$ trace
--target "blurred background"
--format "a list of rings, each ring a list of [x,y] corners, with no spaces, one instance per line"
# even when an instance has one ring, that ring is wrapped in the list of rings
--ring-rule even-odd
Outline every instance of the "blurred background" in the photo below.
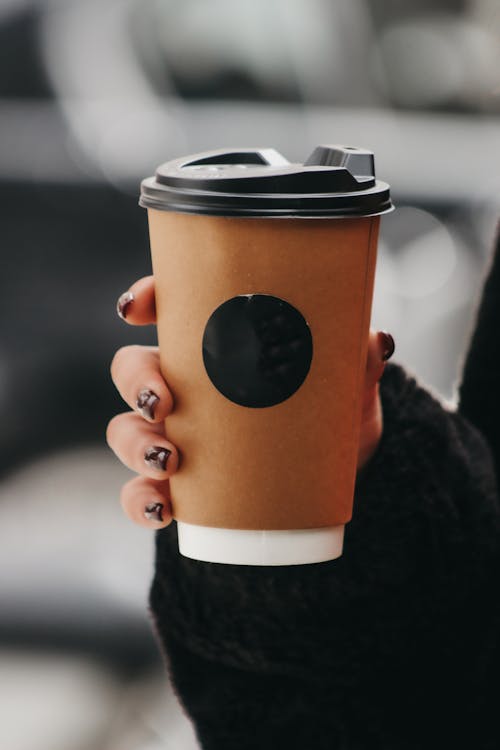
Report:
[[[119,487],[128,475],[103,445],[108,417],[125,408],[111,386],[107,368],[117,346],[155,341],[153,329],[129,330],[114,314],[115,299],[138,277],[150,272],[146,216],[137,204],[139,181],[161,162],[180,155],[234,145],[275,147],[291,160],[302,161],[319,143],[349,143],[375,151],[378,176],[391,184],[398,211],[384,218],[372,324],[394,333],[398,358],[445,399],[454,399],[454,385],[494,235],[500,200],[500,7],[495,0],[213,0],[0,0],[0,208],[2,245],[0,284],[0,497],[0,745],[11,750],[193,750],[197,740],[168,683],[147,616],[147,594],[152,568],[152,535],[123,519],[118,502]]]

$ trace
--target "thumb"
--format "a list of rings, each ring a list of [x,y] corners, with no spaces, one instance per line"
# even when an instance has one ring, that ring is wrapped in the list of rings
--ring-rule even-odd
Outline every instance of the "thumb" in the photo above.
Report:
[[[386,363],[395,351],[394,338],[388,333],[384,331],[377,332],[371,331],[369,336],[366,371],[362,396],[362,405],[360,435],[357,467],[359,471],[365,465],[374,453],[380,440],[383,428],[382,413],[378,384],[384,372]]]

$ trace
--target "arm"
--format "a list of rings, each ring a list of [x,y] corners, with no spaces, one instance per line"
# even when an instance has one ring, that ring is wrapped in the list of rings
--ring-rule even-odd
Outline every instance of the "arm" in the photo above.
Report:
[[[497,642],[483,649],[482,637],[491,614],[488,610],[495,585],[499,528],[498,504],[488,448],[479,434],[459,416],[448,412],[398,367],[388,367],[381,384],[385,431],[380,446],[358,482],[354,519],[348,527],[343,558],[330,563],[281,569],[210,565],[178,557],[173,526],[158,534],[156,572],[151,594],[151,608],[177,690],[207,747],[304,747],[314,736],[314,747],[378,747],[443,747],[462,742],[467,733],[477,738],[476,697],[485,680],[478,672],[478,663],[490,659]],[[282,745],[276,744],[276,736],[285,737]]]
[[[496,244],[477,314],[476,323],[465,362],[462,383],[460,389],[460,412],[481,431],[489,443],[497,469],[500,465],[500,390],[498,386],[500,377],[500,227],[496,240]]]

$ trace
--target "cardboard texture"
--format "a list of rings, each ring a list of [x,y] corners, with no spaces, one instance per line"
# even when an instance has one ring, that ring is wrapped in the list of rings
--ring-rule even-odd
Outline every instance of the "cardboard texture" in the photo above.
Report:
[[[243,529],[294,529],[333,526],[345,523],[351,519],[361,411],[361,390],[364,380],[379,223],[379,216],[350,219],[275,219],[235,218],[185,214],[148,209],[155,284],[161,368],[174,397],[174,409],[165,422],[167,437],[180,449],[180,467],[171,480],[173,514],[176,519],[204,526]],[[206,373],[202,353],[202,338],[207,321],[214,310],[225,301],[240,294],[270,294],[285,300],[302,312],[313,335],[313,355],[310,370],[301,387],[290,398],[274,406],[258,408],[242,407],[225,398],[214,386]]]

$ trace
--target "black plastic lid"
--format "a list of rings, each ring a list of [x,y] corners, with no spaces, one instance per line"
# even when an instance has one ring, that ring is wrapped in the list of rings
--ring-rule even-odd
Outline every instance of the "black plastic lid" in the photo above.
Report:
[[[358,148],[334,145],[330,146],[318,146],[303,164],[291,163],[273,148],[251,149],[215,150],[174,160],[161,165],[154,176],[144,179],[141,185],[140,205],[147,208],[189,213],[230,216],[293,217],[348,217],[377,215],[392,211],[389,186],[375,179],[374,157],[372,152]]]

